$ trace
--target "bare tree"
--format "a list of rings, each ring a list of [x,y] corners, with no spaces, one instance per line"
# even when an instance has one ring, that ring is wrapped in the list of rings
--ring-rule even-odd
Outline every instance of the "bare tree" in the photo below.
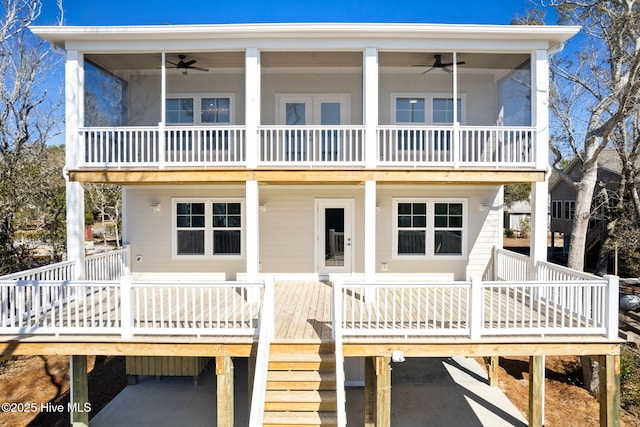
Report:
[[[59,130],[61,94],[48,94],[46,90],[52,76],[56,75],[54,66],[61,59],[51,51],[48,44],[31,34],[27,28],[40,14],[41,1],[30,0],[3,0],[0,21],[0,273],[23,267],[21,261],[25,255],[25,249],[16,244],[15,237],[16,227],[15,216],[20,210],[33,205],[34,186],[48,183],[24,182],[24,173],[37,162],[48,139]]]
[[[552,99],[551,106],[555,128],[551,150],[556,154],[556,165],[564,160],[562,154],[568,152],[570,156],[579,159],[581,167],[581,179],[576,182],[566,179],[576,190],[576,203],[567,266],[580,270],[584,269],[586,242],[594,191],[597,182],[598,160],[600,153],[612,143],[628,123],[629,118],[637,114],[640,89],[640,0],[551,0],[551,5],[556,7],[561,23],[582,25],[583,31],[577,38],[581,45],[576,49],[565,49],[563,54],[552,59]],[[582,358],[585,387],[593,393],[599,388],[597,362]]]
[[[640,1],[633,0],[553,0],[562,22],[582,25],[581,46],[575,51],[567,51],[553,61],[553,80],[554,86],[552,106],[558,131],[555,135],[554,150],[558,162],[562,160],[562,148],[569,148],[571,155],[577,157],[581,164],[581,181],[570,183],[576,188],[576,205],[568,261],[568,266],[582,271],[584,264],[586,239],[598,169],[598,155],[611,143],[616,131],[638,110],[638,97],[640,93]]]

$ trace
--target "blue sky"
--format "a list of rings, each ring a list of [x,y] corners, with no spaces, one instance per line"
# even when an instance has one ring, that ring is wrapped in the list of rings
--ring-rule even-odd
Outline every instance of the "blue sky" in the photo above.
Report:
[[[509,24],[514,16],[524,14],[532,5],[531,0],[465,0],[451,1],[429,0],[406,0],[402,1],[364,0],[349,1],[327,0],[314,1],[256,0],[209,1],[203,0],[120,0],[99,1],[95,0],[63,0],[65,11],[65,25],[138,25],[161,24],[251,23],[260,22],[380,22]],[[57,12],[55,0],[44,0],[43,12],[37,23],[41,25],[51,25],[56,23],[55,18]]]

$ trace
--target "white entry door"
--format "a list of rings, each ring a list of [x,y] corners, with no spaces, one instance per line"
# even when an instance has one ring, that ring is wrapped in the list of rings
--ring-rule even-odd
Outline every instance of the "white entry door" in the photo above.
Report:
[[[354,203],[353,199],[316,199],[316,239],[317,271],[319,275],[327,275],[333,273],[351,273],[352,269],[354,249],[353,225]]]

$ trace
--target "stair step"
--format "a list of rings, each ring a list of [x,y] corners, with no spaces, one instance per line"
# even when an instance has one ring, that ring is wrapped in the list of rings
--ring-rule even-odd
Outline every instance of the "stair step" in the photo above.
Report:
[[[269,366],[269,370],[335,370],[336,359],[335,358],[335,354],[319,354],[278,354],[270,356]]]
[[[268,426],[337,426],[337,417],[335,413],[327,412],[301,412],[272,411],[264,413],[263,425]]]
[[[335,372],[327,371],[269,371],[267,377],[267,390],[335,390],[336,386],[336,379]]]
[[[266,392],[265,406],[265,410],[296,411],[336,411],[337,407],[337,396],[335,390],[327,391],[289,391],[271,390]]]

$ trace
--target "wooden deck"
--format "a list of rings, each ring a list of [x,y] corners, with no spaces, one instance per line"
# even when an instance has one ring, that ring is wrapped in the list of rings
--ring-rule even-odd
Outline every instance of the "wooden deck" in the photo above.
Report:
[[[275,285],[275,341],[332,341],[332,287],[330,283],[317,281],[277,281]]]

